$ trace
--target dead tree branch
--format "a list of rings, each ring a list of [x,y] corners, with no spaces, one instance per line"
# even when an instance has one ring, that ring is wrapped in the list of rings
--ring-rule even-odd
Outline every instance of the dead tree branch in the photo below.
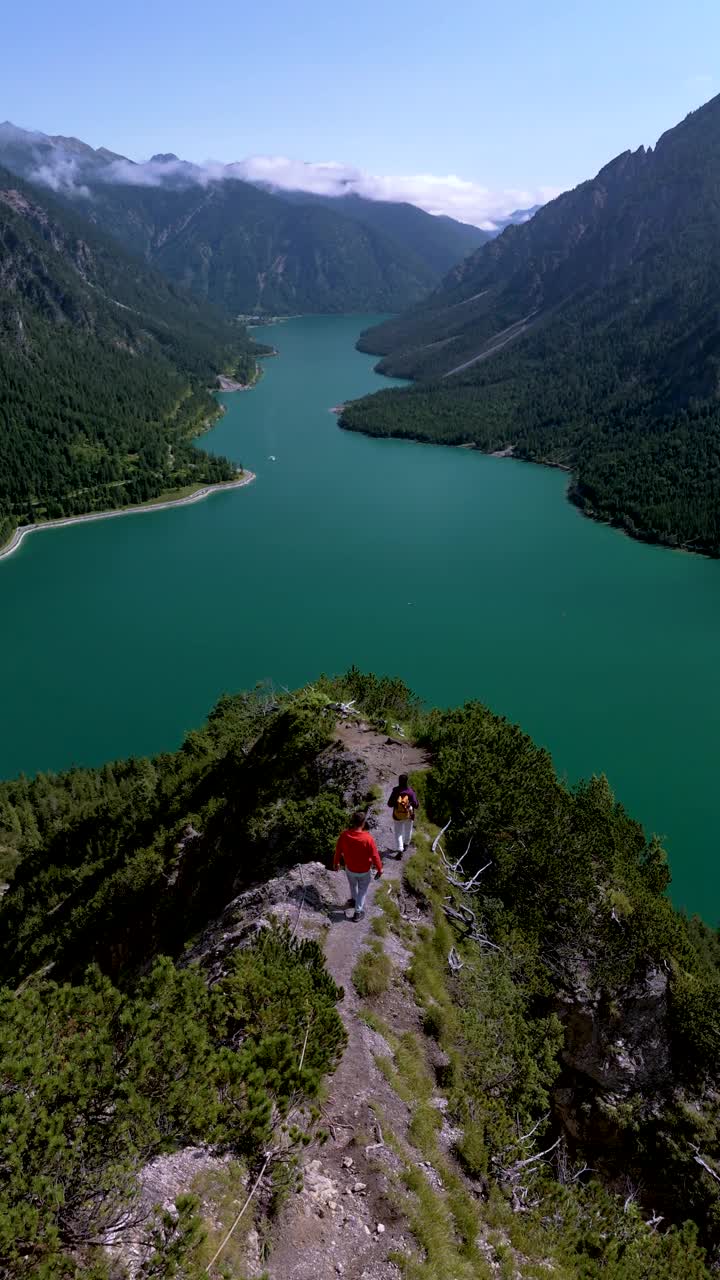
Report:
[[[451,823],[451,818],[440,831],[433,841],[431,848],[433,853],[437,852],[437,848],[441,837],[444,835]]]
[[[479,892],[479,887],[477,883],[480,877],[492,864],[491,860],[482,866],[470,879],[462,878],[460,874],[463,862],[468,855],[472,846],[473,838],[471,837],[465,850],[461,857],[454,862],[448,859],[439,840],[450,824],[450,820],[438,834],[432,844],[432,851],[440,854],[446,880],[455,887],[468,894]]]
[[[548,1120],[549,1116],[549,1111],[545,1115],[541,1116],[527,1133],[522,1135],[506,1147],[500,1151],[498,1159],[508,1152],[530,1140],[540,1126]]]
[[[558,1148],[562,1140],[560,1136],[549,1148],[514,1162],[508,1166],[503,1166],[500,1162],[501,1156],[492,1158],[497,1169],[500,1180],[509,1188],[513,1212],[522,1212],[534,1207],[539,1202],[530,1198],[532,1181],[538,1170],[537,1165]],[[528,1133],[520,1142],[524,1141],[530,1137]]]
[[[329,709],[344,718],[359,717],[361,713],[353,706],[356,700],[353,699],[347,702],[333,702],[329,703]]]
[[[457,909],[447,904],[452,900],[447,898],[443,907],[443,911],[447,918],[461,925],[464,929],[466,938],[501,953],[503,949],[480,933],[477,926],[477,919],[475,913],[469,908],[462,905]]]
[[[465,893],[471,895],[480,891],[480,887],[477,883],[480,876],[492,865],[492,861],[488,861],[484,866],[480,868],[470,880],[465,880],[458,878],[456,873],[457,869],[460,864],[451,864],[447,861],[441,847],[440,852],[444,867],[443,873],[448,883]]]
[[[208,1265],[208,1272],[212,1268],[230,1240],[242,1217],[252,1200],[259,1186],[270,1159],[268,1154],[251,1191],[227,1234]]]
[[[562,1138],[558,1138],[550,1147],[529,1157],[515,1163],[513,1169],[519,1171],[550,1154],[557,1148]]]
[[[695,1153],[693,1159],[697,1163],[709,1173],[714,1180],[720,1183],[720,1175],[700,1156],[698,1147],[693,1144],[690,1144],[691,1148]]]

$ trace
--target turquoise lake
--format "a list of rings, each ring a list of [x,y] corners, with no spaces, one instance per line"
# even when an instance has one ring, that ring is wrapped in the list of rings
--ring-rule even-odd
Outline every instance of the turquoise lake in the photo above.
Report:
[[[639,544],[583,518],[565,499],[566,477],[555,471],[463,450],[370,439],[340,431],[329,407],[389,383],[372,372],[373,359],[354,350],[355,337],[375,316],[297,318],[260,333],[280,349],[254,391],[223,396],[228,413],[202,444],[240,461],[258,474],[255,484],[188,507],[37,533],[0,566],[2,628],[0,777],[174,748],[205,716],[218,695],[267,679],[290,686],[351,665],[402,676],[429,704],[446,705],[476,697],[517,722],[552,751],[557,769],[572,779],[602,770],[630,812],[663,837],[672,859],[674,901],[716,923],[720,915],[720,863],[714,802],[720,718],[720,563]]]

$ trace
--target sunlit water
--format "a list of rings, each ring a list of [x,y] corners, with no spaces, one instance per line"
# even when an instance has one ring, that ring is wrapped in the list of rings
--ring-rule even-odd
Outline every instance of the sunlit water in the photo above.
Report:
[[[290,686],[351,665],[401,675],[430,704],[445,705],[476,697],[513,719],[552,751],[557,767],[572,779],[602,770],[630,811],[665,838],[672,857],[674,899],[715,922],[720,914],[720,865],[714,804],[718,773],[720,564],[642,545],[583,518],[564,500],[565,477],[554,471],[456,449],[374,440],[340,431],[329,407],[389,383],[372,372],[372,359],[354,350],[355,336],[373,317],[308,317],[271,328],[268,336],[280,351],[253,392],[224,396],[228,414],[203,444],[241,461],[257,473],[256,484],[194,506],[33,535],[0,569],[2,624],[0,776],[174,748],[187,730],[199,724],[218,695],[268,679]]]

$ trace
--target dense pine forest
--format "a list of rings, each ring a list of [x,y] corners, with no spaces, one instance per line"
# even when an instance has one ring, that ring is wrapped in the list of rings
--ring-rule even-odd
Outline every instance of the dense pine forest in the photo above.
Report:
[[[341,421],[347,428],[447,443],[475,443],[484,450],[512,448],[517,456],[566,467],[574,473],[570,496],[585,510],[647,540],[720,554],[720,417],[717,374],[718,330],[716,298],[720,270],[717,187],[720,170],[720,99],[715,99],[661,138],[655,150],[623,154],[591,180],[542,208],[527,225],[512,227],[457,268],[426,304],[363,335],[359,346],[382,355],[381,371],[417,379],[420,385],[409,392],[386,392],[348,406]]]
[[[271,926],[227,947],[223,974],[208,987],[196,943],[234,895],[298,862],[327,862],[351,807],[368,803],[359,758],[334,744],[338,699],[352,698],[372,724],[399,723],[430,752],[431,769],[413,778],[433,831],[451,820],[440,857],[423,834],[403,873],[418,932],[388,899],[380,943],[389,924],[412,953],[410,981],[443,1067],[440,1077],[455,1135],[454,1205],[458,1275],[486,1275],[473,1243],[483,1216],[505,1214],[526,1255],[550,1259],[558,1276],[629,1280],[709,1277],[720,1256],[719,1197],[720,936],[674,911],[667,896],[669,873],[663,849],[616,803],[603,777],[568,788],[557,780],[549,756],[516,727],[476,704],[426,715],[402,683],[353,671],[292,694],[265,689],[224,699],[176,753],[0,784],[0,840],[9,890],[0,901],[0,1128],[13,1135],[12,1156],[0,1164],[0,1273],[10,1277],[118,1276],[103,1244],[132,1215],[142,1168],[157,1155],[200,1143],[254,1170],[274,1150],[278,1191],[309,1134],[321,1079],[338,1061],[345,1035],[336,1007],[343,996],[326,974],[321,948]],[[157,1220],[144,1276],[205,1276],[197,1200],[186,1196]],[[433,1124],[416,1063],[413,1130],[422,1149],[433,1150]],[[514,1164],[536,1150],[554,1152],[538,1165],[527,1203],[511,1208],[520,1191]],[[305,1120],[283,1130],[302,1100]],[[464,889],[484,866],[480,891]]]
[[[189,442],[218,412],[208,391],[223,370],[247,379],[253,376],[258,349],[243,329],[185,295],[124,253],[50,198],[0,170],[0,543],[16,524],[132,504],[184,486],[233,478],[237,469],[226,460],[203,454]]]

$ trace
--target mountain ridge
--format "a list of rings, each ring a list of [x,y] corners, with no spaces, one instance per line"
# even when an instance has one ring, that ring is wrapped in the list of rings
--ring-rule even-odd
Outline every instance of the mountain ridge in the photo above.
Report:
[[[714,497],[720,474],[715,458],[720,440],[717,355],[720,338],[715,301],[720,265],[720,97],[663,134],[654,148],[622,152],[588,181],[544,206],[528,224],[510,227],[452,271],[425,303],[361,336],[360,348],[381,355],[379,371],[416,379],[418,386],[405,393],[384,392],[346,408],[341,425],[382,435],[395,434],[514,452],[520,457],[563,464],[575,473],[570,495],[585,511],[647,540],[720,554],[720,517]]]
[[[0,1168],[0,1268],[10,1277],[60,1280],[71,1265],[101,1280],[162,1273],[205,1280],[247,1209],[248,1215],[223,1261],[234,1274],[310,1280],[325,1273],[384,1275],[398,1256],[416,1277],[490,1280],[510,1257],[518,1277],[555,1273],[559,1280],[710,1280],[720,1257],[717,1186],[720,934],[671,907],[665,852],[615,800],[603,775],[570,787],[557,778],[549,755],[518,728],[478,703],[425,713],[402,681],[352,670],[289,693],[263,686],[222,700],[176,752],[0,784],[0,868],[10,883],[0,901],[0,1118],[24,1156]],[[343,876],[331,872],[336,838],[356,808],[365,814],[381,848],[393,842],[387,797],[398,772],[407,769],[420,801],[412,849],[400,861],[385,857],[383,880],[370,888],[365,919],[349,920]],[[149,1232],[159,1198],[167,1215]]]
[[[221,372],[236,372],[245,382],[254,376],[257,355],[263,351],[241,326],[177,289],[158,273],[151,271],[45,192],[0,169],[0,494],[0,541],[5,542],[17,524],[131,505],[189,485],[233,479],[237,470],[225,459],[207,456],[188,442],[219,410],[207,392]]]
[[[355,197],[324,200],[303,192],[298,200],[270,192],[264,185],[243,181],[231,166],[212,166],[208,172],[169,153],[158,153],[146,167],[76,140],[31,133],[8,124],[0,126],[0,161],[29,181],[43,181],[99,227],[183,287],[235,314],[295,314],[299,312],[397,311],[420,299],[436,285],[451,265],[485,239],[485,233],[452,219],[437,219],[412,205],[370,201]]]

